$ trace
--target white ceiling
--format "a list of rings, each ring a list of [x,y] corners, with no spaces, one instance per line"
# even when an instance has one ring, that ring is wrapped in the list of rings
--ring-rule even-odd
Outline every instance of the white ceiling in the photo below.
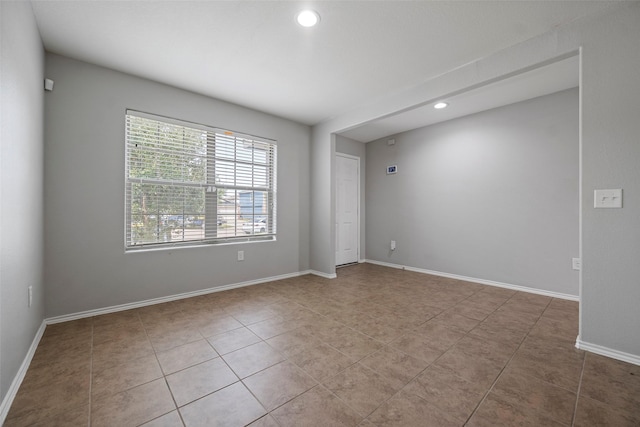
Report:
[[[150,79],[312,125],[374,101],[386,95],[411,88],[437,75],[545,32],[584,15],[594,13],[606,7],[611,2],[581,1],[213,1],[79,1],[33,0],[33,8],[45,48],[49,51]],[[295,13],[308,5],[321,14],[321,24],[311,29],[299,27],[294,20]]]
[[[430,103],[367,123],[361,126],[340,133],[344,136],[365,143],[402,132],[430,125],[444,121],[534,98],[579,86],[579,59],[577,55],[559,61],[532,69],[486,85],[451,96],[438,99],[449,104],[447,108],[438,110],[434,109],[435,102]]]

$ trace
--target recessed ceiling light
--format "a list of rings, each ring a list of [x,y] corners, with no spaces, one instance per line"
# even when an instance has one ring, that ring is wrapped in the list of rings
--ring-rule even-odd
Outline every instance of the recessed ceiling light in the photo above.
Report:
[[[448,105],[448,103],[443,102],[439,102],[434,105],[435,110],[436,109],[442,109],[447,107]]]
[[[304,10],[297,15],[296,19],[299,24],[304,27],[312,27],[316,25],[320,21],[320,17],[318,13],[312,10]]]

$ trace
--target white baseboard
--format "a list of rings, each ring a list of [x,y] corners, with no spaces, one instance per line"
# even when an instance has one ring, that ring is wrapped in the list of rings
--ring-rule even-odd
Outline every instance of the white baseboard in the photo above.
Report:
[[[23,381],[32,359],[43,335],[46,327],[46,322],[43,320],[21,365],[4,398],[0,404],[0,426],[4,424],[10,408]]]
[[[333,279],[337,278],[337,274],[335,273],[331,274],[325,273],[319,271],[313,270],[309,270],[309,273],[314,275],[328,279]]]
[[[534,288],[482,279],[435,271],[406,266],[368,259],[367,258],[366,262],[373,264],[409,271],[449,278],[476,283],[503,288],[530,293],[562,299],[574,301],[579,301],[579,296],[561,293]]]
[[[53,324],[90,317],[143,307],[182,299],[214,293],[242,287],[250,286],[273,281],[281,280],[308,274],[314,274],[310,269],[306,271],[291,273],[248,281],[232,284],[209,288],[201,290],[183,293],[157,298],[102,308],[84,311],[71,314],[58,316],[45,319],[46,324]]]
[[[576,348],[582,350],[591,352],[599,355],[611,358],[636,365],[640,366],[640,356],[616,350],[606,347],[582,341],[578,336],[576,343]]]

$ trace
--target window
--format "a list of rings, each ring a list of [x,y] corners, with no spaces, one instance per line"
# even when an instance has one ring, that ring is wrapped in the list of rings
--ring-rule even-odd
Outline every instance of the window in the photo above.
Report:
[[[125,246],[127,250],[146,248],[241,241],[274,240],[276,232],[276,146],[274,141],[224,130],[128,110],[126,114],[126,191]]]

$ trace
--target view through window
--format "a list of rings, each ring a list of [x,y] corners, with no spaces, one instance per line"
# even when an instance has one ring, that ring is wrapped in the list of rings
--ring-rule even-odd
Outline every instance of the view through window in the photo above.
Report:
[[[126,116],[126,218],[125,240],[127,250],[155,246],[175,246],[198,243],[215,243],[245,240],[271,240],[275,238],[276,172],[276,146],[274,141],[229,131],[128,110]]]

